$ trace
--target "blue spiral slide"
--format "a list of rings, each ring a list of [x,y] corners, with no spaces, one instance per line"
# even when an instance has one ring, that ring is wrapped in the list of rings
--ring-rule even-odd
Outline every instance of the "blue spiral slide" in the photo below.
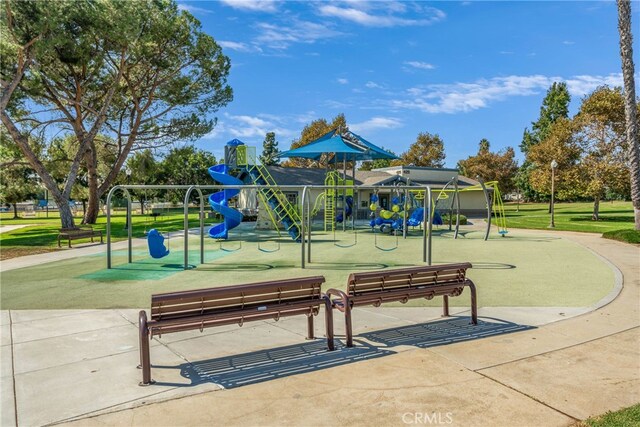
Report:
[[[241,223],[243,216],[240,212],[233,208],[228,207],[228,200],[238,194],[240,190],[234,189],[226,189],[209,195],[209,202],[213,210],[221,214],[224,218],[223,222],[210,228],[209,233],[210,237],[217,239],[227,239],[228,235],[228,231],[236,227]],[[213,166],[208,169],[210,176],[216,181],[223,185],[243,185],[242,181],[230,175],[228,166],[223,164]]]

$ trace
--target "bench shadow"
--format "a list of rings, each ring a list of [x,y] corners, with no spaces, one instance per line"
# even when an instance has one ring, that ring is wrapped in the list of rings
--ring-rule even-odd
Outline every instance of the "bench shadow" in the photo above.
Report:
[[[535,329],[533,326],[516,324],[511,322],[484,317],[492,321],[478,319],[478,325],[471,325],[469,315],[458,317],[450,317],[445,319],[414,325],[393,328],[360,334],[356,337],[390,347],[405,345],[414,346],[420,348],[427,348],[474,340],[494,336]]]
[[[227,389],[244,386],[347,364],[386,356],[395,352],[369,345],[347,348],[342,346],[340,342],[336,340],[336,351],[326,351],[326,340],[322,339],[307,343],[257,351],[243,354],[181,364],[177,367],[161,366],[154,365],[153,368],[180,369],[181,376],[189,380],[191,384],[168,384],[159,382],[155,384],[190,387],[205,383],[213,383]]]

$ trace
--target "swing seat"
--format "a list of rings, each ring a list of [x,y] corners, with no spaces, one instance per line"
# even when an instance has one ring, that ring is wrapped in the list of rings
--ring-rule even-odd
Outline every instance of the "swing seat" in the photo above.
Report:
[[[170,251],[165,247],[164,242],[165,238],[159,231],[155,229],[150,229],[147,235],[147,239],[149,251],[152,258],[157,259],[162,258],[169,255]]]
[[[509,234],[508,233],[508,231],[506,230],[502,230],[498,231],[498,234],[503,235]]]

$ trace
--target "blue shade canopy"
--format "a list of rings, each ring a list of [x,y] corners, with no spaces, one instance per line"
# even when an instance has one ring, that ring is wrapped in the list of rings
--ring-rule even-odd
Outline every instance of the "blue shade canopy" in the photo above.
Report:
[[[396,156],[369,142],[357,135],[350,132],[341,135],[334,129],[312,142],[301,147],[280,153],[278,157],[296,157],[317,160],[325,153],[343,154],[349,160],[397,159]]]

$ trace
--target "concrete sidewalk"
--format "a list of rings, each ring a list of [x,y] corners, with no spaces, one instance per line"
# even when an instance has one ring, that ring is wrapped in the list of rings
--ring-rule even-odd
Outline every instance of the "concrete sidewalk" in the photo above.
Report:
[[[617,298],[599,310],[554,308],[480,308],[480,326],[468,326],[468,312],[462,309],[453,310],[454,317],[442,319],[438,308],[394,308],[362,309],[353,315],[357,347],[326,353],[323,340],[304,341],[306,322],[300,318],[289,318],[276,322],[253,322],[241,328],[232,325],[193,333],[172,334],[152,342],[152,375],[158,384],[139,388],[136,310],[3,311],[0,319],[2,343],[2,426],[55,424],[75,421],[79,425],[365,425],[435,424],[472,425],[567,425],[573,421],[640,402],[640,248],[578,233],[558,233],[591,249],[618,267],[624,279],[624,287]],[[342,338],[343,319],[336,314],[336,333]],[[323,320],[320,315],[315,332],[320,333]]]

